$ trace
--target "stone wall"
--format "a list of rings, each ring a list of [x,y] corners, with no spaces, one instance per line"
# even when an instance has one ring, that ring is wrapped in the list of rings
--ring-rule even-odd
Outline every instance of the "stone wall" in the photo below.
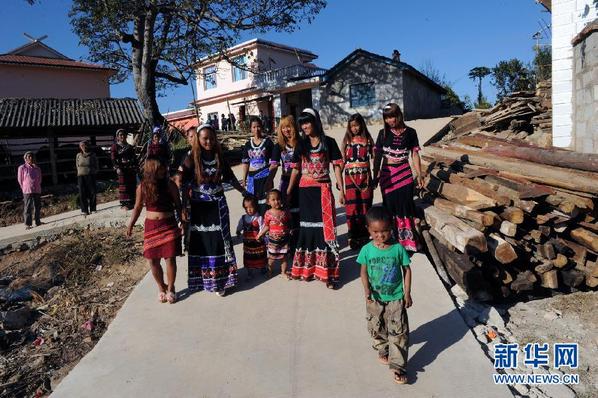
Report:
[[[598,153],[598,19],[583,30],[574,40],[573,96],[573,140],[574,150],[587,153]]]

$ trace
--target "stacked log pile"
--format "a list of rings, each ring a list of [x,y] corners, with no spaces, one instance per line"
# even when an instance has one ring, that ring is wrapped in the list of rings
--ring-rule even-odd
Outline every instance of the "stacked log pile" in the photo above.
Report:
[[[539,82],[536,92],[526,91],[515,92],[503,98],[501,102],[489,110],[476,110],[468,113],[450,123],[450,133],[443,138],[442,142],[450,142],[459,137],[480,133],[498,138],[524,140],[535,145],[547,148],[551,147],[552,143],[551,135],[552,125],[551,81]]]
[[[524,140],[508,140],[478,133],[473,135],[463,134],[449,142],[443,142],[425,148],[422,154],[422,165],[426,172],[426,193],[421,204],[430,231],[423,231],[429,251],[443,279],[449,277],[475,298],[485,300],[499,300],[509,297],[549,295],[558,292],[594,289],[598,286],[598,155],[576,153],[562,149],[537,147]]]

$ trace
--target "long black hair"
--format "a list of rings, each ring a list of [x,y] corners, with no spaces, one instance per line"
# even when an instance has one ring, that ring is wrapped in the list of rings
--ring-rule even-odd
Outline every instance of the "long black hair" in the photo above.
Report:
[[[347,145],[349,145],[352,139],[353,135],[351,132],[351,122],[357,122],[360,127],[360,133],[359,135],[365,138],[370,146],[370,148],[374,148],[374,141],[366,125],[365,120],[361,114],[355,113],[350,116],[347,123],[347,127],[342,143],[342,148],[341,148],[343,156],[344,156]]]
[[[301,136],[298,142],[298,146],[296,150],[298,150],[301,156],[307,156],[311,147],[310,141],[301,128],[303,124],[310,123],[320,139],[323,151],[327,154],[327,149],[326,135],[323,129],[320,117],[318,112],[311,108],[305,108],[299,116],[297,123],[301,131]]]

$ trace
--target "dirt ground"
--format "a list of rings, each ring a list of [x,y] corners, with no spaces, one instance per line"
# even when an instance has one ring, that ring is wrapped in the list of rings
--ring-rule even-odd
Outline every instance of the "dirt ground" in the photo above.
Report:
[[[552,344],[557,343],[578,343],[579,361],[579,366],[577,370],[569,371],[569,368],[562,368],[567,373],[578,373],[580,378],[580,384],[571,386],[579,398],[585,398],[596,397],[598,387],[598,292],[579,292],[571,294],[517,304],[508,310],[509,320],[506,326],[510,329],[520,347],[528,343],[550,343],[550,359],[553,359]]]
[[[0,258],[0,397],[36,397],[47,396],[58,383],[97,342],[139,280],[144,276],[148,269],[141,255],[142,233],[137,230],[132,240],[124,237],[122,229],[105,228],[96,230],[72,231],[56,240],[30,251],[10,253]]]
[[[54,215],[77,209],[79,209],[77,188],[75,184],[74,186],[67,186],[58,188],[48,193],[44,192],[42,196],[41,218],[43,223],[43,218]],[[0,227],[3,227],[19,223],[23,223],[23,202],[21,196],[17,199],[3,201],[0,205]],[[97,204],[113,201],[118,199],[118,187],[114,182],[110,183],[98,182]]]

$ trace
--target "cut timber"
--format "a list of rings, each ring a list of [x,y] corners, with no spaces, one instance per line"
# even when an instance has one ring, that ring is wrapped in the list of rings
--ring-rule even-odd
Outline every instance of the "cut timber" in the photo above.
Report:
[[[538,183],[596,194],[598,191],[598,180],[595,173],[574,170],[539,164],[532,162],[516,159],[506,159],[490,154],[451,148],[452,147],[442,147],[430,146],[426,148],[426,153],[430,155],[438,155],[458,159],[472,164],[490,168],[495,168],[499,170],[509,172]]]
[[[534,268],[534,271],[539,274],[542,274],[551,270],[554,268],[552,262],[548,261],[544,261],[543,263],[539,265]]]
[[[546,272],[545,272],[540,275],[541,282],[541,286],[551,289],[557,289],[558,287],[558,278],[557,271],[555,270],[551,270]]]
[[[530,271],[525,271],[516,275],[516,279],[511,283],[511,289],[516,292],[527,291],[532,289],[534,284],[537,280],[536,276]]]
[[[519,224],[523,223],[524,219],[524,214],[522,210],[518,208],[514,207],[507,207],[500,213],[500,217],[504,220],[510,221],[511,222],[515,224]]]
[[[569,248],[574,252],[574,256],[569,256],[576,264],[580,265],[584,265],[586,262],[588,250],[587,248],[583,246],[573,242],[571,242],[561,238],[556,238],[555,241],[559,244],[565,246]]]
[[[581,285],[585,281],[586,277],[584,273],[578,270],[573,268],[574,269],[570,269],[561,271],[561,275],[563,283],[567,286],[575,288]]]
[[[479,147],[485,152],[491,153],[499,156],[530,161],[543,164],[567,168],[571,168],[593,172],[598,172],[598,154],[580,153],[562,149],[554,148],[547,149],[525,144],[518,140],[516,144],[493,137],[477,134],[472,136],[460,137],[458,141],[464,144]]]
[[[460,205],[447,200],[438,198],[434,200],[434,205],[444,211],[458,217],[467,219],[475,222],[484,226],[491,226],[493,223],[493,217],[489,215],[472,209],[466,206]]]
[[[452,134],[456,136],[459,136],[481,127],[480,114],[474,111],[465,114],[454,120],[449,124]]]
[[[594,201],[590,198],[580,196],[559,190],[558,189],[555,195],[561,197],[565,200],[570,202],[574,204],[581,209],[588,210],[594,210]]]
[[[566,266],[568,262],[568,258],[566,257],[562,254],[558,253],[556,256],[556,258],[552,260],[554,266],[558,268],[562,268]]]
[[[484,234],[468,225],[454,216],[439,209],[434,206],[431,206],[424,209],[426,222],[434,229],[447,239],[446,240],[463,253],[469,253],[473,251],[487,252],[487,243]]]
[[[508,264],[516,260],[518,256],[512,246],[497,234],[493,233],[488,235],[487,243],[489,250],[493,257],[502,264]]]
[[[547,243],[541,245],[535,246],[537,247],[537,251],[540,255],[542,257],[548,260],[552,260],[556,258],[556,254],[554,248],[554,247],[551,243],[547,242]]]
[[[577,228],[571,231],[571,236],[575,241],[592,250],[598,253],[598,234],[592,232],[586,229],[582,228]]]
[[[433,242],[432,238],[427,230],[423,230],[422,235],[426,243],[428,250],[434,262],[435,267],[438,274],[442,280],[447,286],[451,286],[451,281],[447,273],[445,266],[442,262]]]
[[[435,178],[430,178],[426,188],[430,191],[438,194],[452,201],[469,207],[473,209],[478,209],[491,208],[496,206],[496,202],[489,198],[471,189],[461,186],[455,184],[445,183]]]
[[[514,237],[517,233],[517,225],[516,225],[506,220],[501,223],[500,228],[500,232],[505,235],[509,237]]]

